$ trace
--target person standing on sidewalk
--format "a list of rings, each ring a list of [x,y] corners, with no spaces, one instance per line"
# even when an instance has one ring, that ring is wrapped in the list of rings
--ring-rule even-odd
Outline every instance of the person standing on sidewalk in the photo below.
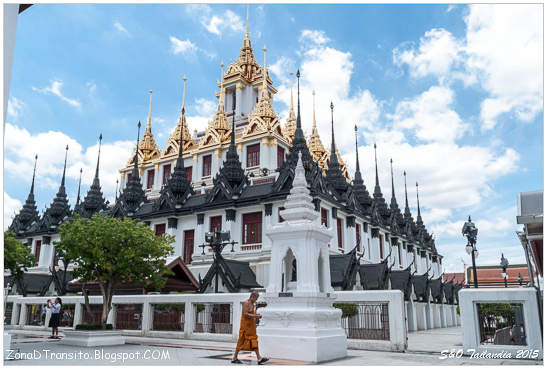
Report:
[[[238,358],[239,351],[254,351],[256,354],[259,366],[270,359],[260,356],[258,345],[258,337],[256,331],[256,318],[260,319],[262,316],[259,314],[255,314],[254,305],[259,296],[258,292],[254,291],[251,294],[249,299],[244,302],[241,319],[239,337],[234,355],[231,362],[235,364],[243,364]]]
[[[57,297],[54,304],[48,303],[50,304],[50,308],[52,312],[49,322],[49,327],[53,328],[52,329],[52,336],[48,337],[57,339],[59,338],[58,333],[58,328],[60,320],[60,313],[62,304],[61,299]]]

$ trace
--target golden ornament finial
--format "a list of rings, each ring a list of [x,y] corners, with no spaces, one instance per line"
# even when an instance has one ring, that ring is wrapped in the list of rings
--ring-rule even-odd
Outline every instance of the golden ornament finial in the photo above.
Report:
[[[151,113],[152,95],[152,89],[149,90],[150,96],[149,109],[149,113],[147,123],[147,130],[150,131],[151,129]]]
[[[316,122],[315,105],[315,90],[312,90],[313,100],[313,131],[316,131]]]
[[[262,95],[265,99],[266,98],[268,97],[267,90],[266,75],[267,77],[266,60],[266,53],[267,49],[265,44],[263,49],[264,53],[264,59],[263,76],[262,91]]]
[[[221,64],[221,68],[220,83],[219,103],[219,108],[221,108],[221,106],[223,110],[224,101],[223,94],[224,91],[223,88],[223,71],[224,63],[222,60]]]
[[[184,84],[183,91],[183,98],[182,103],[181,110],[184,110],[185,108],[186,90],[186,85],[187,77],[185,74],[183,77]]]
[[[247,3],[247,7],[246,22],[246,33],[245,37],[248,38],[249,38],[249,6]]]

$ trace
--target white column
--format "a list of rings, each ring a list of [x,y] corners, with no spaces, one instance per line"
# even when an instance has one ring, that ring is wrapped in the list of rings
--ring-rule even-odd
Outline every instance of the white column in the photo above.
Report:
[[[143,305],[142,317],[141,324],[141,330],[143,334],[145,334],[152,329],[153,309],[152,305],[148,302],[144,302]]]
[[[10,325],[17,325],[19,321],[19,316],[21,308],[21,304],[13,302],[12,312]]]
[[[28,305],[24,303],[21,304],[19,323],[19,326],[22,328],[26,323],[27,315]]]
[[[195,322],[195,309],[193,303],[189,302],[185,302],[184,324],[184,336],[186,339],[190,338],[194,328]]]
[[[236,341],[237,341],[239,337],[240,323],[242,311],[242,304],[239,300],[234,300],[232,303],[232,339]]]
[[[75,302],[75,309],[74,313],[73,328],[75,328],[79,324],[81,324],[82,319],[83,307],[82,303],[77,302],[76,304]]]
[[[111,309],[107,317],[107,324],[112,324],[114,328],[116,328],[118,327],[115,327],[116,315],[116,305],[113,304]]]

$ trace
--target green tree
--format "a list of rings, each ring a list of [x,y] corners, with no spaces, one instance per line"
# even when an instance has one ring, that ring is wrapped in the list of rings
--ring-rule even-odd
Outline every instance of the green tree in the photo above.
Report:
[[[35,259],[28,247],[15,238],[15,234],[9,230],[4,233],[4,269],[8,269],[22,295],[26,296],[26,290],[22,283],[23,276],[28,267],[34,266]]]
[[[165,275],[169,273],[164,261],[173,251],[171,244],[175,240],[173,236],[167,235],[156,236],[150,227],[130,218],[118,219],[96,214],[89,218],[75,217],[60,227],[60,241],[55,243],[59,254],[75,263],[74,277],[78,278],[83,285],[84,300],[87,311],[92,315],[85,287],[86,282],[95,282],[99,285],[103,299],[103,306],[101,324],[105,328],[108,315],[112,307],[112,298],[115,288],[122,284],[134,284],[151,286],[158,291],[164,286],[166,279]]]

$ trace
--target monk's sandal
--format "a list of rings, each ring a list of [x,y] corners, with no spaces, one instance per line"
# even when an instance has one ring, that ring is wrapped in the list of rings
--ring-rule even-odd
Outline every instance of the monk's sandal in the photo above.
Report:
[[[240,359],[234,359],[236,360],[232,360],[231,363],[234,364],[243,364],[242,361],[238,360]]]
[[[258,365],[260,365],[267,362],[268,360],[269,362],[269,359],[264,357],[258,362]]]

